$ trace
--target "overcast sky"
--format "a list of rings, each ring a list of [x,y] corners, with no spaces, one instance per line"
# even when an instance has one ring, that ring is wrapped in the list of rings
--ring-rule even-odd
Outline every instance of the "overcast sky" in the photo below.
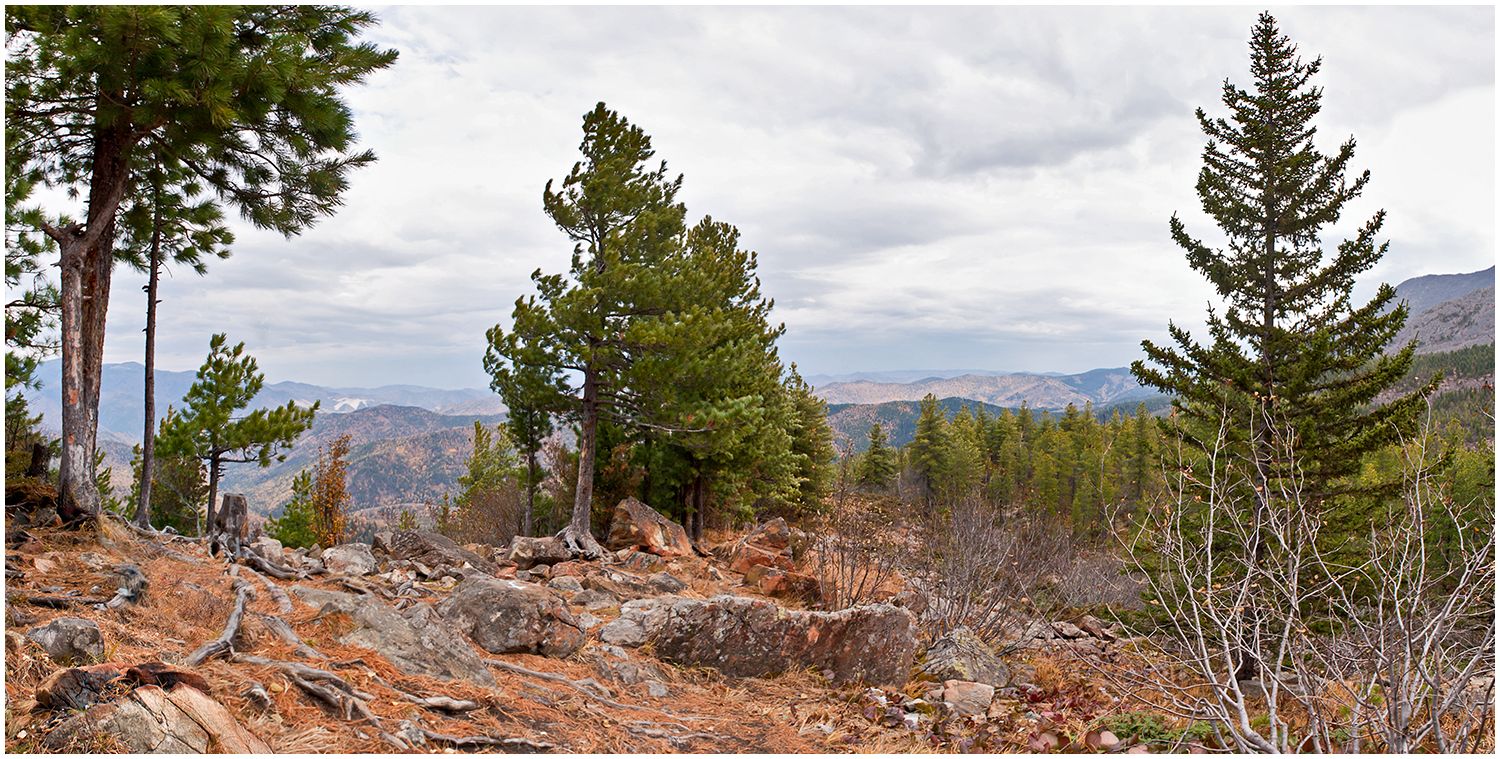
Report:
[[[1222,79],[1248,82],[1246,42],[1257,11],[1247,8],[675,9],[543,8],[384,8],[373,40],[401,51],[398,63],[349,93],[363,144],[378,152],[379,163],[358,173],[340,213],[294,240],[241,227],[232,260],[213,263],[206,278],[182,272],[164,281],[159,366],[195,368],[215,330],[245,341],[270,377],[353,387],[400,383],[483,388],[484,330],[508,319],[513,300],[531,290],[530,272],[564,270],[571,246],[541,211],[541,190],[576,161],[582,115],[601,100],[646,130],[672,171],[683,173],[690,221],[707,214],[740,227],[743,244],[759,252],[763,284],[787,330],[781,353],[811,374],[873,370],[958,368],[1068,372],[1129,363],[1144,337],[1161,338],[1169,318],[1199,330],[1210,291],[1168,238],[1167,221],[1176,210],[1200,236],[1217,240],[1192,191],[1204,141],[1191,114],[1199,105],[1218,115]],[[1276,15],[1306,56],[1324,57],[1320,147],[1356,136],[1355,167],[1374,172],[1364,200],[1346,214],[1341,232],[1384,207],[1392,250],[1366,283],[1481,269],[1494,264],[1495,9],[1287,8]],[[141,360],[142,276],[120,269],[112,299],[107,361]]]

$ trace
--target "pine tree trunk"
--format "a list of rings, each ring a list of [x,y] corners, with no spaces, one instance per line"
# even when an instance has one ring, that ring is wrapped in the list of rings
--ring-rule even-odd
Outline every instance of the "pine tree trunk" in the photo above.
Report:
[[[91,169],[87,221],[81,230],[75,227],[63,232],[60,240],[62,361],[62,454],[59,464],[59,488],[63,511],[96,517],[101,511],[101,501],[94,475],[99,393],[110,282],[113,267],[114,217],[125,191],[128,178],[128,153],[133,140],[127,122],[94,129],[94,161]]]
[[[207,535],[211,535],[215,528],[216,504],[221,468],[221,463],[219,459],[219,454],[215,453],[210,456],[209,465],[209,477],[208,500],[205,525],[201,533]]]
[[[522,522],[522,535],[526,537],[533,536],[533,516],[537,483],[537,467],[535,446],[530,446],[527,451],[527,467],[526,502]]]
[[[590,525],[599,407],[597,370],[591,367],[585,370],[580,426],[578,475],[573,510],[569,526],[561,533],[570,548],[588,558],[596,558],[602,554],[602,548],[592,536]]]
[[[135,518],[136,523],[143,528],[149,525],[154,469],[155,406],[154,401],[154,357],[159,276],[161,232],[160,205],[160,185],[157,177],[153,210],[153,228],[147,289],[147,308],[145,332],[144,381],[144,422],[139,500]]]

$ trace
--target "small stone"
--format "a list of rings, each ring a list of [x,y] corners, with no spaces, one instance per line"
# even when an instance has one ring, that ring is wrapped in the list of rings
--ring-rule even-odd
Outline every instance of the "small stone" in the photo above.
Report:
[[[669,690],[664,684],[653,680],[644,682],[644,687],[648,696],[659,699],[666,698],[671,694]]]
[[[41,646],[52,659],[60,664],[71,665],[86,663],[103,657],[104,647],[102,634],[95,623],[86,619],[63,617],[27,632],[27,637]]]
[[[361,542],[334,546],[324,551],[321,558],[324,566],[330,573],[357,576],[362,576],[375,573],[378,568],[370,546]]]
[[[583,586],[575,576],[564,576],[554,577],[548,581],[547,586],[555,590],[571,592],[578,592],[583,591]]]
[[[572,602],[583,606],[590,611],[596,611],[619,605],[619,600],[611,594],[605,591],[594,589],[589,589],[573,595]]]
[[[964,716],[981,716],[987,714],[995,692],[994,687],[985,684],[958,680],[949,680],[944,682],[942,700],[957,714]]]
[[[653,589],[662,593],[671,594],[677,593],[685,589],[688,586],[684,582],[667,572],[659,572],[648,577],[647,584]]]

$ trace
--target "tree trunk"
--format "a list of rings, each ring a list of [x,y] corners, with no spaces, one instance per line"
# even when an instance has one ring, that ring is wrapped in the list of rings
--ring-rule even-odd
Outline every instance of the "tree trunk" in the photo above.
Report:
[[[585,372],[580,424],[578,473],[573,510],[570,525],[560,534],[572,550],[588,558],[598,558],[604,550],[593,537],[590,529],[592,496],[595,462],[595,453],[599,407],[597,377],[597,370],[590,366]]]
[[[214,531],[216,508],[216,501],[221,469],[221,463],[216,452],[209,457],[209,483],[206,519],[202,533],[209,534]]]
[[[102,370],[103,344],[113,260],[115,215],[125,191],[129,174],[128,159],[133,140],[128,121],[121,119],[115,123],[95,128],[86,225],[49,234],[58,242],[61,255],[62,449],[59,465],[59,493],[64,512],[75,511],[83,515],[98,516],[102,506],[94,476],[94,465],[100,377]],[[100,102],[118,95],[101,94]]]
[[[155,421],[154,386],[154,356],[160,259],[161,228],[160,207],[160,180],[157,176],[154,183],[153,224],[147,291],[147,307],[145,333],[144,380],[144,422],[139,500],[135,517],[136,523],[143,528],[149,526],[151,500],[154,470],[154,443]]]
[[[707,496],[707,481],[700,470],[695,470],[693,488],[693,511],[694,517],[691,531],[689,535],[690,539],[696,543],[701,542],[706,518]]]
[[[526,500],[525,509],[522,522],[522,535],[528,537],[533,536],[533,517],[537,484],[537,472],[536,449],[534,445],[527,449],[527,467]]]

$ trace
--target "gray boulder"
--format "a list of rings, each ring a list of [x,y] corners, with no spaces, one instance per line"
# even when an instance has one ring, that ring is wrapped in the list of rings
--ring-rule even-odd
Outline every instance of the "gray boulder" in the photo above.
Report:
[[[322,563],[329,573],[359,576],[374,574],[379,568],[369,545],[360,543],[338,545],[324,550],[322,557]]]
[[[243,727],[223,705],[194,688],[178,684],[166,690],[152,684],[138,688],[116,701],[94,705],[61,721],[46,734],[42,745],[56,751],[77,750],[78,743],[88,743],[92,737],[107,738],[128,753],[213,754],[235,753],[250,754],[269,754],[272,748]]]
[[[1007,667],[986,643],[966,627],[958,627],[940,638],[930,647],[924,656],[920,671],[940,681],[954,680],[980,683],[995,687],[1005,687],[1010,684],[1011,674]]]
[[[465,564],[489,574],[494,574],[498,568],[489,560],[460,546],[452,540],[438,533],[422,531],[396,531],[387,538],[381,535],[381,548],[393,559],[415,561],[432,568],[447,566],[461,569]]]
[[[516,564],[519,570],[528,570],[539,565],[551,565],[567,561],[572,558],[571,552],[561,539],[554,537],[530,537],[516,536],[511,542],[507,558]]]
[[[436,606],[436,614],[454,628],[465,634],[483,649],[492,653],[533,653],[556,657],[568,656],[580,648],[585,640],[584,633],[560,596],[545,588],[516,581],[472,576],[463,582],[445,599]]]
[[[494,687],[495,682],[492,675],[468,643],[453,632],[451,623],[440,618],[429,604],[416,604],[401,613],[373,597],[295,586],[291,591],[309,605],[322,608],[323,613],[336,612],[348,615],[356,626],[337,640],[341,643],[369,648],[380,654],[402,671],[447,679],[462,679],[485,687]]]
[[[104,649],[102,633],[95,623],[85,619],[63,617],[29,631],[25,634],[43,649],[53,661],[66,665],[83,664],[102,658]]]

